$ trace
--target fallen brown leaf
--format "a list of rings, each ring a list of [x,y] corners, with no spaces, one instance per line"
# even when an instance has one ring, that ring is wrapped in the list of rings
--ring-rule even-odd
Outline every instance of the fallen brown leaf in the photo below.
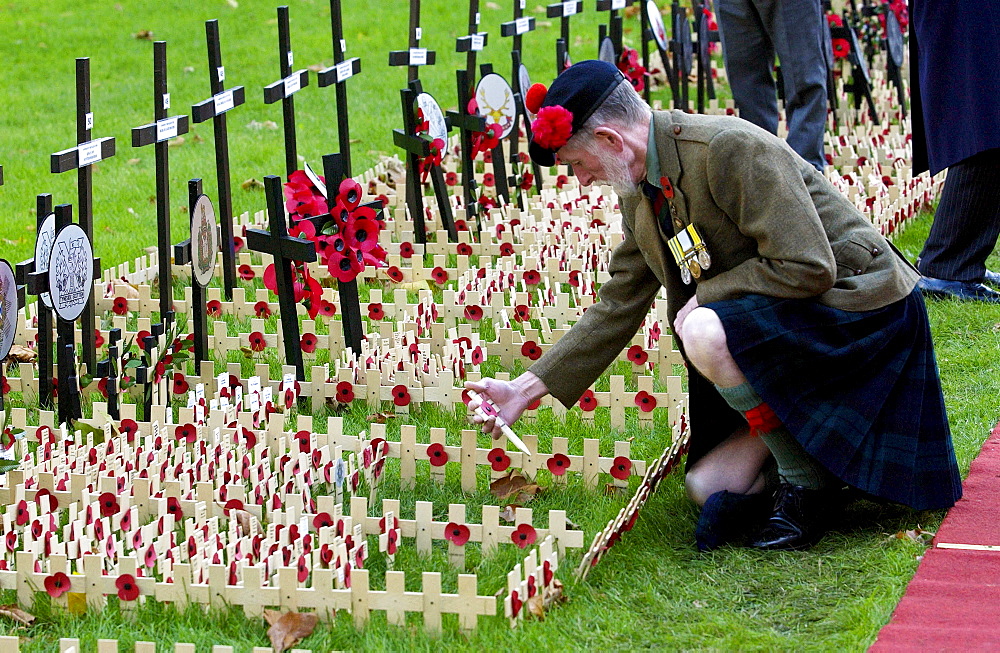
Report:
[[[13,345],[9,351],[7,359],[11,361],[15,361],[21,363],[30,363],[35,361],[37,357],[37,353],[35,350],[19,345]]]
[[[302,639],[311,635],[318,622],[318,616],[314,613],[306,613],[290,612],[283,614],[277,611],[265,610],[263,615],[270,626],[268,633],[273,650],[277,653],[283,652]]]
[[[633,18],[639,14],[641,10],[639,6],[628,6],[624,11],[624,16],[628,18]]]
[[[394,419],[397,417],[394,413],[384,412],[380,412],[366,416],[369,422],[382,424],[386,423],[389,419]]]
[[[185,145],[186,139],[182,136],[176,136],[178,137],[168,140],[168,147],[179,147]]]
[[[141,159],[137,158],[132,158],[127,160],[127,164],[131,165],[135,165],[139,163],[140,163]]]
[[[503,521],[510,522],[515,522],[516,508],[522,507],[516,504],[509,504],[502,509],[499,514],[499,519]]]
[[[192,137],[192,142],[196,143],[200,143],[204,142],[204,139],[198,134],[193,132]]]
[[[153,40],[153,32],[150,30],[141,30],[133,34],[133,38],[140,40]]]
[[[558,579],[553,578],[550,588],[537,593],[526,602],[526,606],[529,615],[536,617],[539,621],[544,620],[545,613],[551,610],[554,606],[567,600],[564,594],[563,585]]]
[[[516,497],[515,501],[522,503],[528,501],[541,490],[540,486],[530,482],[523,476],[511,469],[506,475],[492,482],[490,486],[490,490],[492,494],[502,500],[512,496]]]
[[[17,604],[1,605],[0,608],[0,615],[7,617],[29,627],[35,619],[33,615],[23,610]]]
[[[934,532],[924,530],[918,525],[915,529],[900,531],[889,537],[889,541],[896,539],[908,539],[911,541],[921,544],[929,544],[935,535]]]
[[[252,178],[245,181],[240,185],[243,190],[251,190],[257,188],[263,188],[264,184],[255,178]]]

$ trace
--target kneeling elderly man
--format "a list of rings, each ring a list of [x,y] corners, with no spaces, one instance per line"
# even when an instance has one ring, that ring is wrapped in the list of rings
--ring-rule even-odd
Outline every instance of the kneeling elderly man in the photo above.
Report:
[[[919,274],[842,194],[780,139],[742,119],[664,111],[652,112],[613,65],[587,60],[570,67],[546,89],[533,87],[528,100],[538,111],[529,152],[536,162],[549,167],[556,159],[571,166],[582,185],[600,181],[613,184],[621,199],[624,239],[612,254],[610,274],[595,305],[530,369],[511,383],[489,378],[466,385],[497,404],[502,419],[512,424],[532,401],[550,393],[569,408],[602,373],[635,335],[661,285],[667,288],[669,320],[688,363],[691,437],[685,478],[690,497],[704,508],[696,533],[702,550],[745,536],[758,549],[803,549],[820,540],[832,491],[849,486],[869,495],[920,509],[948,508],[962,495],[923,299],[914,289]],[[493,418],[473,418],[486,433],[501,434]]]

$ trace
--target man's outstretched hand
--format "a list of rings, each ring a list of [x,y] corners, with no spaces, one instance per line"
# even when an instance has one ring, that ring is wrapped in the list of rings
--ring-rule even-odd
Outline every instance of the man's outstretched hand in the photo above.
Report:
[[[492,378],[485,378],[478,382],[467,381],[464,388],[478,392],[479,401],[474,400],[469,406],[472,423],[479,425],[484,433],[490,434],[495,439],[502,437],[502,431],[494,417],[478,415],[473,411],[485,400],[490,399],[496,407],[503,422],[508,425],[513,424],[530,404],[548,393],[548,389],[540,379],[529,371],[512,381],[503,381]]]

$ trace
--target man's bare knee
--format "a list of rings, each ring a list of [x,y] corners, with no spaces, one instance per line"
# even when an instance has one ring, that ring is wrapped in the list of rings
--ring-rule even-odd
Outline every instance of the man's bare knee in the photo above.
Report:
[[[700,307],[694,309],[684,321],[682,339],[686,353],[695,365],[706,364],[715,359],[721,351],[728,351],[725,331],[721,321],[715,312],[708,308]]]
[[[704,504],[708,497],[721,489],[718,477],[703,466],[696,465],[685,474],[685,488],[688,496],[696,505],[700,506]]]

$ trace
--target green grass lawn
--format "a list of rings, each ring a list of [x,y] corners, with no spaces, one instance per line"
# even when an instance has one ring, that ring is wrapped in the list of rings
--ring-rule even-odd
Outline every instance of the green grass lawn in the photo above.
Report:
[[[898,507],[859,503],[831,521],[832,533],[808,553],[766,553],[730,548],[699,555],[692,544],[696,509],[685,499],[681,474],[676,471],[651,499],[636,526],[580,584],[568,580],[581,552],[572,552],[561,572],[569,600],[542,622],[529,622],[512,632],[503,618],[485,619],[472,637],[458,635],[454,619],[445,618],[445,633],[439,641],[424,635],[415,614],[406,628],[388,627],[379,612],[365,631],[356,631],[345,613],[299,645],[307,650],[376,650],[552,650],[559,649],[864,650],[888,618],[917,566],[923,545],[889,536],[918,525],[934,531],[943,513],[917,513]],[[0,157],[8,184],[0,188],[0,255],[14,262],[28,257],[34,238],[34,193],[52,192],[57,203],[76,202],[75,175],[48,173],[48,154],[74,144],[73,57],[92,56],[95,135],[118,137],[118,157],[100,164],[95,175],[95,249],[108,265],[132,258],[155,240],[153,153],[130,148],[129,128],[152,120],[152,43],[131,36],[144,29],[169,42],[171,92],[176,113],[209,96],[203,20],[219,17],[227,83],[247,86],[248,104],[229,114],[235,210],[260,210],[263,194],[238,189],[244,179],[283,172],[281,131],[247,129],[250,121],[280,121],[280,108],[263,104],[260,88],[278,78],[275,7],[258,1],[163,2],[75,3],[61,1],[0,6],[0,55],[7,64],[0,69]],[[1000,334],[1000,307],[928,302],[960,467],[965,472],[1000,413],[994,378]],[[148,604],[130,621],[115,607],[79,618],[48,607],[44,593],[34,611],[39,620],[26,631],[1,622],[6,633],[23,635],[22,650],[53,651],[60,637],[80,637],[90,652],[98,640],[192,642],[206,652],[211,644],[231,644],[243,651],[268,644],[263,620],[247,620],[238,609],[215,611]],[[349,55],[362,57],[364,72],[350,84],[355,161],[358,171],[392,150],[391,130],[400,124],[399,94],[406,71],[386,67],[386,51],[406,46],[407,1],[367,3],[346,0],[345,30]],[[454,105],[454,70],[465,58],[453,53],[455,37],[466,30],[467,7],[460,3],[423,0],[425,45],[438,51],[439,63],[421,76],[445,108]],[[607,448],[613,440],[634,437],[633,456],[653,459],[666,445],[664,424],[651,433],[631,419],[624,432],[612,432],[604,415],[586,425],[575,410],[563,421],[543,410],[537,422],[518,427],[522,433],[538,433],[542,448],[555,436],[569,437],[574,452],[583,438],[598,437]],[[173,239],[180,241],[185,230],[186,178],[201,175],[213,197],[215,182],[211,127],[201,125],[171,152]],[[333,89],[316,89],[314,80],[296,99],[300,154],[312,161],[337,148]],[[565,509],[590,540],[627,500],[589,491],[572,478],[566,487],[547,491],[531,505],[538,516],[548,509]],[[292,3],[292,34],[297,66],[332,63],[327,4],[317,0]],[[415,490],[399,490],[391,463],[380,496],[400,497],[404,517],[412,517],[414,500],[433,500],[440,519],[448,502],[468,502],[470,520],[478,519],[480,504],[493,500],[488,494],[462,495],[456,478],[438,488],[423,467]],[[521,552],[507,547],[485,561],[470,547],[466,570],[481,574],[480,593],[496,593]],[[526,61],[538,80],[550,81],[557,25],[526,36]],[[485,57],[506,72],[509,45],[499,38],[497,25],[511,16],[510,2],[482,3],[483,26],[492,36]],[[418,559],[404,545],[396,567],[444,572],[445,591],[453,590],[456,580],[440,542],[429,559]],[[452,443],[464,419],[427,406],[408,418],[424,435],[430,426],[447,426]],[[589,2],[586,13],[574,21],[574,34],[587,37],[574,46],[575,59],[596,54],[597,19]],[[895,240],[912,261],[918,254],[931,220],[924,216]],[[346,432],[367,428],[367,407],[355,406],[346,418]],[[384,563],[373,557],[372,587],[379,588]],[[389,423],[390,438],[398,438],[400,419]],[[13,592],[4,592],[2,603],[16,602]],[[483,373],[499,371],[492,361]]]

